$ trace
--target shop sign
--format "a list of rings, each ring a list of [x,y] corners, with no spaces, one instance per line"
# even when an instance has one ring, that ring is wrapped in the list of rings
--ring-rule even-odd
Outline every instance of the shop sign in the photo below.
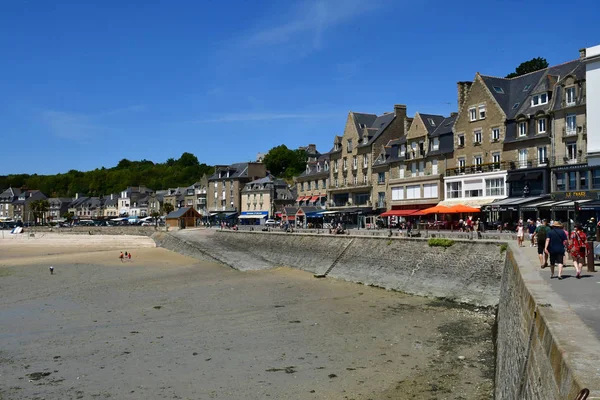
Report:
[[[572,192],[555,193],[551,194],[551,199],[554,200],[574,200],[574,201],[578,200],[589,199],[600,200],[600,191],[570,191]]]

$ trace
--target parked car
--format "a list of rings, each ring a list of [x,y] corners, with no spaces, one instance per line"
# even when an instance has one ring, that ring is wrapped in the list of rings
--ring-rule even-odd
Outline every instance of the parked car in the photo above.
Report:
[[[279,225],[278,221],[277,221],[273,219],[269,219],[265,222],[265,226],[270,227],[275,227]]]

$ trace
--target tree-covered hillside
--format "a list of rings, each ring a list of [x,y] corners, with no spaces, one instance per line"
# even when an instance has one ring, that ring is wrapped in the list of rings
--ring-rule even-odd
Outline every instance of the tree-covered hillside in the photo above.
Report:
[[[188,186],[198,181],[204,174],[211,175],[214,168],[205,164],[200,164],[196,156],[186,152],[177,160],[169,159],[164,163],[154,163],[148,160],[132,161],[125,159],[121,160],[116,167],[96,169],[92,171],[83,172],[74,170],[61,174],[51,175],[23,174],[0,176],[0,189],[5,189],[11,186],[17,188],[24,187],[41,190],[45,194],[52,197],[59,196],[71,197],[78,193],[94,196],[106,195],[112,193],[117,193],[129,186],[137,186],[142,185],[155,190],[165,189],[178,186]]]

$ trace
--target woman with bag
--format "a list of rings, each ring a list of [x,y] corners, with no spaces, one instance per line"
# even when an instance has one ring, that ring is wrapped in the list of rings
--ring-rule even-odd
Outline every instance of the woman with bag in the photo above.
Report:
[[[581,278],[581,273],[583,266],[586,259],[587,251],[587,237],[583,229],[581,224],[577,223],[571,235],[570,240],[570,255],[573,260],[573,264],[576,270],[576,278],[579,279]]]

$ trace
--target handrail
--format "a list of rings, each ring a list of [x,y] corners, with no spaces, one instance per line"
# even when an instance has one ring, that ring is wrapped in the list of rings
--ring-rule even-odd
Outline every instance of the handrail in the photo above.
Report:
[[[589,389],[585,388],[580,391],[575,399],[576,400],[586,400],[588,397],[590,393]]]

